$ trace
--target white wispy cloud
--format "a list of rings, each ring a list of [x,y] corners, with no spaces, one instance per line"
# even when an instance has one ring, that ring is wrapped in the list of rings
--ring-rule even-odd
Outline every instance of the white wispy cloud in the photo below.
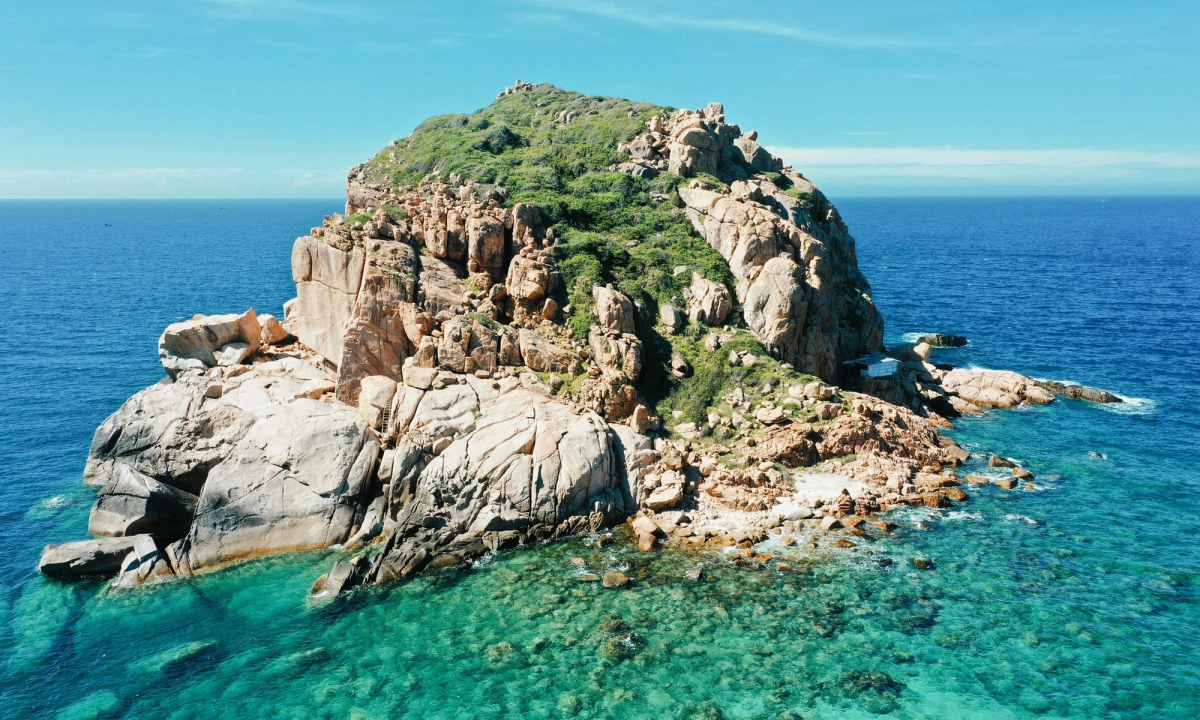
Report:
[[[1200,154],[1094,149],[1007,150],[897,147],[891,148],[838,147],[810,148],[773,146],[770,150],[819,184],[828,182],[832,188],[883,187],[918,190],[923,186],[954,190],[957,182],[968,183],[957,189],[994,187],[1015,188],[1106,188],[1118,191],[1171,188],[1188,192],[1200,191]]]
[[[353,17],[359,14],[360,10],[349,2],[326,3],[310,2],[303,0],[198,0],[201,6],[206,8],[213,14],[226,19],[239,20],[267,16],[283,16],[294,18],[302,16]]]
[[[831,33],[779,22],[740,19],[735,17],[706,17],[653,11],[641,4],[629,5],[603,1],[573,0],[524,0],[525,4],[540,6],[557,11],[601,17],[658,30],[676,30],[680,28],[767,36],[847,49],[878,49],[928,47],[937,44],[923,39],[897,37]]]
[[[238,167],[218,168],[127,168],[71,170],[0,170],[0,198],[14,199],[57,198],[154,198],[254,197],[335,197],[345,192],[345,170],[286,169],[282,170],[264,170]]]
[[[380,54],[390,54],[411,49],[411,45],[403,42],[385,42],[370,40],[359,41],[355,45],[357,48],[366,52]]]
[[[958,149],[950,148],[868,148],[850,147],[804,148],[772,146],[769,150],[788,161],[824,165],[852,165],[957,166],[971,166],[1087,168],[1121,166],[1138,166],[1168,168],[1200,168],[1200,155],[1192,154],[1092,149],[1012,150]]]

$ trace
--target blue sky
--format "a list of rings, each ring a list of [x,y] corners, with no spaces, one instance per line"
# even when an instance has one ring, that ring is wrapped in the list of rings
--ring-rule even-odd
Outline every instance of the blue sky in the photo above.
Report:
[[[317,2],[306,0],[57,1],[0,4],[0,197],[334,197],[343,194],[345,171],[433,114],[478,109],[516,79],[682,107],[722,101],[730,121],[760,131],[760,139],[833,195],[1200,193],[1200,2],[786,2],[505,0],[494,2]]]

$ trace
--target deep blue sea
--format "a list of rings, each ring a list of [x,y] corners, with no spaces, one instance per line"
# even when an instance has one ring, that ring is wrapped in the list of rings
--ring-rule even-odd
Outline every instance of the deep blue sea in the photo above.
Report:
[[[960,420],[953,433],[969,450],[1018,458],[1038,475],[1035,492],[971,487],[972,501],[953,509],[896,512],[897,532],[845,550],[822,549],[793,559],[805,572],[754,571],[732,567],[716,556],[592,549],[577,540],[496,556],[469,573],[435,573],[322,607],[307,604],[306,589],[329,565],[332,551],[268,559],[188,581],[131,592],[48,581],[34,571],[44,543],[84,538],[92,492],[79,481],[92,431],[132,393],[162,377],[155,342],[164,325],[200,312],[273,311],[294,294],[289,265],[290,244],[342,201],[0,202],[0,705],[0,716],[18,718],[853,718],[1198,718],[1200,708],[1200,198],[835,199],[858,243],[859,260],[887,322],[888,343],[930,330],[966,334],[971,345],[942,355],[948,361],[1103,387],[1129,399],[1112,407],[1069,401]],[[579,583],[570,557],[585,557],[589,571],[625,567],[637,584],[618,593]],[[699,563],[706,581],[686,584],[683,572]],[[936,568],[918,572],[908,559],[932,557]]]

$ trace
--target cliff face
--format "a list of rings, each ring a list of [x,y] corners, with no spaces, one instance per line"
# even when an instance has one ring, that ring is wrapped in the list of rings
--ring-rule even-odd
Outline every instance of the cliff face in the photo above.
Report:
[[[635,303],[636,326],[621,330],[645,343],[680,329],[659,322],[665,308],[683,307],[703,325],[730,323],[750,329],[770,355],[802,372],[836,383],[842,361],[882,348],[883,323],[856,262],[854,242],[833,206],[810,181],[759,146],[756,134],[727,123],[718,103],[693,112],[568,93],[549,86],[520,85],[477,114],[436,117],[349,173],[346,217],[335,216],[296,243],[292,264],[299,295],[285,321],[299,338],[339,368],[338,398],[354,404],[361,378],[372,374],[398,378],[403,362],[424,343],[450,351],[439,330],[453,317],[476,312],[509,327],[541,327],[544,335],[582,340],[597,323],[592,287],[608,283]],[[693,275],[732,295],[732,313],[706,313]],[[499,361],[501,334],[479,351],[489,369]],[[646,361],[665,366],[670,353]],[[669,376],[657,367],[651,377]]]
[[[720,104],[692,112],[519,83],[476,114],[435,117],[349,173],[346,215],[333,215],[294,244],[291,263],[298,296],[286,304],[283,324],[268,315],[201,316],[166,328],[158,349],[171,381],[136,394],[97,430],[85,478],[104,487],[92,520],[99,539],[48,549],[44,568],[56,573],[117,572],[119,586],[205,571],[241,558],[337,544],[383,543],[374,559],[339,563],[316,587],[328,591],[404,577],[430,566],[457,565],[489,549],[608,527],[638,513],[634,528],[646,550],[687,523],[685,537],[742,542],[801,509],[777,507],[795,493],[774,463],[797,467],[830,462],[858,484],[804,502],[866,513],[895,503],[945,503],[932,472],[959,457],[936,431],[938,419],[834,388],[843,361],[882,348],[882,322],[856,263],[854,242],[832,205],[811,183],[725,119]]]

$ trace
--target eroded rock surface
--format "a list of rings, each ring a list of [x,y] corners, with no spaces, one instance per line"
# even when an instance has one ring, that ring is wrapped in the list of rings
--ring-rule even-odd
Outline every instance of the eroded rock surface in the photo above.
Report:
[[[168,378],[132,396],[95,432],[84,481],[101,487],[88,529],[100,539],[47,547],[41,568],[49,575],[114,574],[119,588],[200,572],[261,555],[339,545],[358,556],[338,562],[312,586],[314,593],[335,595],[359,585],[392,581],[431,568],[460,566],[482,553],[628,522],[645,552],[678,543],[739,544],[739,563],[766,562],[747,545],[780,526],[854,530],[872,513],[907,504],[938,508],[969,501],[954,470],[971,456],[939,432],[955,414],[1054,400],[1055,394],[1106,402],[1119,398],[1090,388],[1040,382],[1016,373],[959,369],[935,362],[934,346],[955,345],[952,335],[884,350],[883,324],[856,261],[855,243],[834,207],[809,180],[758,144],[757,134],[727,123],[720,103],[697,110],[666,111],[643,104],[621,105],[626,143],[604,133],[603,164],[576,193],[599,192],[655,219],[627,235],[579,229],[587,213],[571,205],[512,202],[502,187],[441,170],[401,186],[412,167],[375,162],[350,170],[345,215],[332,215],[293,245],[291,261],[297,297],[285,304],[282,324],[270,315],[199,316],[166,328],[158,347]],[[494,156],[525,147],[523,134],[498,125],[471,147]],[[570,109],[535,114],[528,131],[589,120]],[[519,83],[501,96],[521,104],[542,87]],[[885,360],[891,373],[852,375]],[[468,127],[462,116],[446,116],[439,128]],[[645,290],[654,281],[670,289],[656,295]],[[639,242],[663,242],[637,254]]]
[[[484,395],[498,395],[481,401],[482,416],[474,423],[460,425],[463,432],[435,456],[428,459],[416,479],[411,501],[397,512],[395,529],[366,579],[383,582],[413,574],[438,557],[447,556],[456,564],[497,545],[514,543],[520,537],[569,533],[624,517],[623,473],[616,460],[611,429],[601,418],[593,414],[578,415],[565,406],[530,391],[512,380]]]
[[[63,578],[74,578],[92,575],[110,575],[118,571],[123,560],[134,548],[137,537],[105,537],[98,539],[47,545],[43,552],[39,564],[39,571],[46,575]]]
[[[708,173],[729,183],[728,189],[712,189],[699,180],[678,191],[696,231],[725,258],[735,278],[737,299],[747,305],[746,318],[750,326],[773,354],[799,370],[832,382],[839,380],[839,363],[882,348],[883,321],[870,299],[870,286],[857,267],[854,242],[836,210],[812,183],[757,144],[757,134],[726,123],[722,105],[712,102],[704,109],[657,116],[648,123],[648,132],[628,145],[632,160],[619,169],[642,176],[666,170],[688,177]],[[782,257],[792,264],[766,269],[767,264]],[[709,316],[701,309],[694,314]]]
[[[153,533],[160,537],[171,539],[184,536],[190,526],[195,511],[197,499],[194,495],[162,483],[124,463],[118,463],[112,479],[100,492],[89,519],[88,532],[97,536],[123,536]]]
[[[261,328],[255,313],[252,309],[241,315],[201,316],[168,326],[160,338],[158,347],[160,360],[169,374],[174,377],[182,373],[201,372],[218,365],[237,365],[257,349],[261,341]]]
[[[185,574],[240,559],[288,551],[321,548],[347,540],[362,515],[364,500],[380,447],[362,417],[352,409],[302,398],[280,407],[277,412],[256,422],[225,460],[211,472],[200,495],[189,534],[168,550],[177,572]]]

